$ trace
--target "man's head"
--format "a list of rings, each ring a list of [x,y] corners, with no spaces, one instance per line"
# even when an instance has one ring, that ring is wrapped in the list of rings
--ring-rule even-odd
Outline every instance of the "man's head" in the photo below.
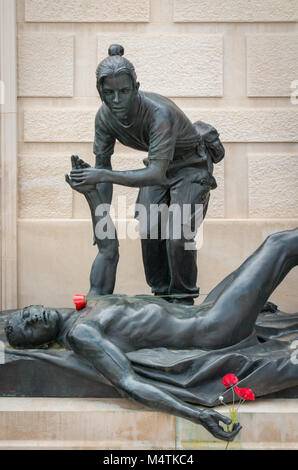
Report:
[[[12,347],[27,348],[33,348],[53,342],[57,337],[59,330],[59,324],[60,316],[58,312],[52,309],[47,309],[40,305],[34,305],[32,306],[26,307],[12,317],[8,322],[5,328],[5,332],[9,343]]]
[[[123,47],[119,45],[111,45],[109,48],[109,56],[102,61],[98,66],[96,72],[97,88],[102,100],[109,108],[114,115],[119,119],[126,119],[133,106],[138,93],[139,85],[133,64],[125,58],[123,57],[124,51]]]

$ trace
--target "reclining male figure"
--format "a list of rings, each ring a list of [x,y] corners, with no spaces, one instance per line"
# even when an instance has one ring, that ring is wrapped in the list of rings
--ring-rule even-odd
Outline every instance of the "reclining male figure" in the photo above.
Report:
[[[8,341],[13,347],[32,348],[54,341],[73,351],[80,357],[87,361],[99,372],[112,383],[122,396],[127,397],[149,407],[185,418],[202,425],[217,438],[231,441],[240,430],[240,424],[236,425],[230,434],[220,426],[219,421],[230,424],[230,419],[221,415],[212,409],[201,410],[180,400],[141,377],[134,371],[126,355],[127,352],[143,348],[165,347],[175,349],[196,348],[210,350],[215,350],[233,345],[248,337],[253,331],[256,319],[270,295],[291,269],[298,264],[298,229],[271,234],[263,243],[238,269],[228,276],[210,293],[201,306],[190,307],[171,304],[161,299],[118,296],[104,297],[82,310],[62,315],[58,311],[40,306],[27,307],[12,317],[6,329]],[[182,317],[185,311],[192,312],[192,316]],[[199,315],[203,307],[204,315]]]

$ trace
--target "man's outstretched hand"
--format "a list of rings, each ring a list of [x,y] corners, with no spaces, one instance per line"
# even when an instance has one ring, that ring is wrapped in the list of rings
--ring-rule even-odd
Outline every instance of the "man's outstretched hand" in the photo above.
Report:
[[[200,412],[200,424],[206,428],[213,436],[219,439],[227,441],[232,441],[241,429],[241,425],[238,423],[235,424],[231,432],[226,432],[223,428],[219,423],[220,421],[228,425],[231,425],[231,418],[227,417],[220,414],[214,410],[210,409],[207,409]]]
[[[66,174],[65,176],[65,180],[71,187],[73,189],[83,194],[87,193],[96,189],[96,185],[92,184],[83,184],[74,182],[71,178],[70,175]],[[76,155],[72,155],[71,160],[72,170],[77,169],[91,168],[90,167],[88,163],[81,159]]]

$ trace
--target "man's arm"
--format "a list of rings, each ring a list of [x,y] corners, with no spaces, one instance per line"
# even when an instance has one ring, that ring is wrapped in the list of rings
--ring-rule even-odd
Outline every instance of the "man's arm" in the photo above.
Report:
[[[139,187],[153,185],[160,185],[165,181],[168,164],[167,159],[162,160],[158,160],[150,165],[146,165],[147,168],[137,170],[119,171],[112,171],[111,156],[114,151],[115,140],[114,136],[110,136],[108,130],[104,128],[104,123],[100,111],[97,115],[95,123],[95,136],[93,148],[96,158],[95,168],[84,168],[72,169],[76,171],[71,172],[71,177],[74,183],[85,184],[96,184],[101,183],[99,189],[101,192],[112,187],[111,183],[132,187]],[[102,183],[110,183],[104,186]]]
[[[105,167],[90,169],[72,170],[71,177],[75,183],[86,184],[95,184],[101,182],[106,182],[133,187],[140,187],[156,185],[161,185],[166,183],[166,173],[174,154],[177,135],[177,120],[170,109],[164,108],[161,109],[157,108],[152,115],[146,129],[149,137],[148,166],[142,169],[127,171],[113,171]],[[94,146],[94,150],[103,148],[102,147],[105,135],[101,129],[100,134],[96,134],[96,142],[101,143]],[[104,149],[108,148],[105,142]]]
[[[105,168],[97,169],[99,168],[76,169],[71,171],[71,178],[75,183],[82,184],[94,184],[107,182],[132,187],[140,187],[156,185],[163,185],[166,181],[166,172],[169,164],[168,160],[163,159],[150,161],[150,162],[147,168],[135,170],[121,171],[113,171]]]
[[[106,337],[99,329],[98,325],[91,321],[76,325],[74,329],[68,334],[68,341],[71,347],[76,354],[85,359],[97,370],[115,386],[122,396],[129,398],[149,407],[181,417],[202,425],[217,438],[225,440],[232,440],[239,431],[241,426],[236,425],[231,433],[226,432],[219,424],[219,420],[227,424],[231,424],[231,420],[213,410],[200,410],[183,402],[170,394],[163,391],[156,387],[137,375],[132,368],[130,363],[125,354]]]

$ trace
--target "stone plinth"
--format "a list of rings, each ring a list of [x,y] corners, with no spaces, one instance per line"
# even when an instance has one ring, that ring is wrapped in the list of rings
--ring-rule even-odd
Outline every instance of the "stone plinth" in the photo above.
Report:
[[[261,450],[298,449],[298,399],[260,399],[253,402],[247,402],[240,406],[238,419],[242,425],[242,429],[234,442],[230,443],[227,448],[241,450]],[[176,445],[178,449],[224,450],[226,446],[225,442],[215,438],[203,428],[183,419],[177,419],[177,426]],[[226,407],[221,406],[215,409],[222,414],[229,415],[229,412]]]
[[[201,427],[185,420],[162,413],[147,410],[138,405],[122,399],[40,398],[0,398],[0,450],[9,449],[91,449],[96,450],[125,449],[129,450],[148,449],[171,449],[213,449],[225,449],[226,443],[215,439]],[[298,449],[298,399],[263,399],[241,405],[239,416],[243,428],[235,442],[229,444],[229,449]],[[227,413],[223,407],[218,407],[218,412]]]
[[[111,399],[49,398],[0,398],[0,449],[98,449],[175,449],[175,417],[169,415],[143,409],[142,407],[125,400]]]

